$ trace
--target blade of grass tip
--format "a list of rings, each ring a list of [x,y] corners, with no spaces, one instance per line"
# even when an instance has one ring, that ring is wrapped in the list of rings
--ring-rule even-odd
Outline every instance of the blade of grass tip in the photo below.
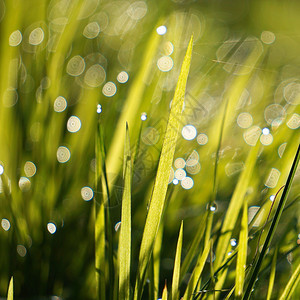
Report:
[[[229,300],[235,289],[235,285],[230,291],[226,297],[225,300]]]
[[[292,275],[285,288],[279,300],[286,300],[290,299],[296,288],[300,282],[300,262]]]
[[[162,300],[167,300],[168,299],[168,295],[167,284],[166,282],[165,284],[162,295]]]
[[[245,277],[246,264],[247,258],[248,235],[248,207],[246,199],[244,203],[242,218],[241,223],[241,228],[239,236],[239,247],[237,257],[236,271],[235,290],[235,297],[238,299],[242,297]]]
[[[126,136],[125,140],[124,161],[124,187],[122,203],[121,222],[120,234],[119,241],[119,299],[129,299],[130,295],[130,278],[131,244],[131,178],[132,166],[130,148],[130,144],[128,128],[128,124],[126,124]]]
[[[172,294],[171,299],[174,300],[179,298],[179,282],[180,276],[181,256],[182,249],[183,231],[183,222],[182,220],[181,225],[178,240],[177,245],[175,259],[174,267],[173,271],[172,286]]]
[[[211,245],[209,242],[205,247],[201,255],[199,253],[199,256],[195,267],[193,271],[187,286],[186,289],[183,299],[184,300],[189,300],[194,292],[198,282],[201,275],[207,259],[211,246]]]
[[[13,276],[12,276],[9,283],[8,291],[7,296],[7,300],[13,300]]]
[[[123,108],[118,122],[114,131],[114,135],[109,149],[107,160],[107,168],[108,172],[114,176],[114,178],[109,178],[109,187],[113,187],[115,175],[119,173],[120,168],[120,164],[118,159],[122,154],[122,147],[125,137],[123,130],[124,124],[128,121],[129,126],[133,127],[137,112],[143,99],[143,94],[146,86],[145,83],[152,69],[153,64],[152,63],[158,47],[160,38],[155,29],[151,35],[146,46],[146,51],[141,63],[141,67],[139,68],[139,72],[135,78],[131,86]],[[160,20],[158,24],[160,24]]]
[[[216,252],[215,268],[217,268],[222,264],[232,233],[234,227],[244,200],[247,190],[253,171],[255,165],[258,152],[259,148],[259,142],[257,145],[251,148],[245,163],[245,167],[243,171],[238,180],[237,185],[233,193],[224,221],[221,231],[221,234],[217,245]]]
[[[270,300],[271,298],[272,293],[275,279],[276,268],[277,256],[278,251],[278,247],[277,247],[273,256],[271,268],[271,270],[269,282],[268,291],[266,300]]]
[[[250,296],[260,269],[265,255],[276,230],[278,224],[286,202],[288,197],[289,192],[291,188],[294,176],[296,172],[300,158],[300,144],[299,144],[288,178],[279,203],[277,208],[272,222],[270,227],[265,241],[263,245],[262,250],[255,265],[252,273],[246,290],[243,299],[245,300],[249,299]]]
[[[193,37],[192,37],[189,43],[188,47],[181,69],[172,104],[162,148],[157,172],[153,191],[147,216],[144,230],[140,249],[139,260],[139,264],[136,281],[134,299],[141,299],[144,282],[145,273],[153,248],[153,246],[157,233],[161,219],[162,213],[164,207],[167,190],[170,171],[172,165],[180,122],[182,113],[186,84],[191,60]]]
[[[96,273],[97,295],[97,299],[106,299],[106,293],[105,262],[106,264],[105,257],[105,214],[104,199],[101,199],[101,197],[94,196],[95,223],[95,265]],[[96,191],[100,191],[101,181],[102,168],[101,137],[101,131],[100,122],[98,119],[96,134],[96,160],[97,162],[95,178],[95,183]]]
[[[184,259],[181,269],[181,282],[184,277],[185,274],[187,273],[191,263],[196,254],[199,249],[198,248],[202,238],[204,234],[205,229],[205,225],[207,221],[208,212],[206,212],[199,225],[196,233],[195,234],[194,238],[190,247]]]

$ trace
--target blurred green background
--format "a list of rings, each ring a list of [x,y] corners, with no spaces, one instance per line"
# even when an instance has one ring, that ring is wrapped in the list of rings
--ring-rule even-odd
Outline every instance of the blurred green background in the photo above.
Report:
[[[185,222],[183,254],[208,203],[213,198],[214,165],[226,101],[230,100],[219,154],[215,222],[222,219],[250,147],[258,142],[262,145],[249,190],[249,211],[261,206],[268,213],[272,197],[285,182],[299,141],[300,111],[300,34],[300,1],[179,1],[148,1],[52,0],[8,1],[0,0],[0,162],[4,169],[0,182],[0,295],[5,297],[10,276],[14,275],[16,296],[22,299],[40,299],[54,295],[67,299],[95,299],[94,258],[94,225],[93,196],[102,193],[94,189],[95,167],[95,133],[97,104],[101,105],[101,115],[107,152],[107,168],[111,190],[110,209],[113,226],[120,221],[122,186],[121,172],[125,121],[129,123],[131,143],[133,150],[141,129],[141,144],[133,181],[132,213],[133,217],[133,257],[137,257],[154,177],[170,106],[182,61],[190,36],[194,34],[193,56],[185,100],[184,115],[170,180],[170,198],[164,221],[160,282],[161,290],[166,279],[171,279],[178,231],[181,219]],[[300,227],[299,207],[300,175],[298,170],[289,199],[290,207],[284,214],[274,240],[281,254],[294,250],[279,261],[273,295],[275,300],[282,290],[299,259]],[[256,288],[255,299],[259,299],[267,284],[267,279],[261,279]],[[133,277],[138,262],[133,259]],[[116,251],[118,234],[117,230],[114,234]],[[249,250],[254,255],[256,243]],[[233,280],[229,273],[228,284]]]

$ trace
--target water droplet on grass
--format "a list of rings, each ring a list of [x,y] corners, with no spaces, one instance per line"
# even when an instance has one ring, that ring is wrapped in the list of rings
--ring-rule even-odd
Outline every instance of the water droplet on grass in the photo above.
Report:
[[[1,176],[4,172],[4,168],[0,163],[0,174]]]
[[[97,104],[97,112],[99,115],[102,111],[102,106],[99,104]]]
[[[147,120],[147,113],[143,112],[141,115],[141,120],[143,121]]]
[[[192,140],[197,136],[197,132],[196,128],[192,125],[185,125],[182,130],[182,135],[184,139],[188,140]]]
[[[167,27],[163,25],[161,26],[159,26],[156,30],[159,35],[163,35],[166,34],[167,30]]]
[[[49,222],[47,225],[47,229],[50,234],[54,234],[55,233],[57,229],[56,225],[52,222]]]
[[[121,225],[121,221],[120,221],[116,223],[114,227],[115,231],[117,232],[119,229]]]

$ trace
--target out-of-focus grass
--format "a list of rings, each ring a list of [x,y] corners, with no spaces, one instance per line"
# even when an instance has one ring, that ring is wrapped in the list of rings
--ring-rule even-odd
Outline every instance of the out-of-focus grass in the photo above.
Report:
[[[130,297],[134,296],[140,248],[145,224],[156,175],[172,100],[189,38],[194,36],[191,66],[184,97],[184,109],[179,123],[178,138],[167,193],[162,199],[164,205],[160,226],[156,229],[147,266],[142,297],[152,299],[193,295],[197,298],[225,298],[234,287],[237,275],[242,276],[241,266],[237,268],[237,261],[246,261],[244,292],[249,280],[254,263],[266,240],[281,194],[272,202],[277,191],[286,183],[299,142],[300,109],[299,8],[299,2],[265,1],[170,1],[108,1],[88,0],[16,1],[0,0],[0,163],[4,170],[0,177],[0,296],[6,296],[10,278],[13,274],[15,297],[22,299],[56,295],[64,299],[95,299],[98,291],[100,298],[117,298],[123,287],[118,278],[130,284]],[[299,171],[296,171],[292,187],[276,231],[260,265],[260,272],[252,296],[256,299],[266,299],[269,285],[275,276],[271,300],[290,295],[286,287],[294,288],[292,297],[299,299],[299,286],[295,285],[299,276]],[[120,223],[128,194],[129,177],[123,182],[122,170],[126,120],[129,124],[130,148],[132,162],[131,209],[130,278],[126,278],[127,271],[118,272],[118,256],[127,257],[125,249],[119,249],[119,241],[124,232],[129,235],[129,220]],[[179,226],[184,220],[178,294],[171,288]],[[247,255],[237,259],[242,225],[246,220],[241,211],[246,198],[248,205],[248,232]],[[97,161],[95,153],[95,137],[98,126],[98,117],[101,123],[102,136],[97,145]],[[96,114],[97,104],[101,105],[101,114]],[[176,258],[176,283],[179,270]],[[272,206],[269,222],[264,225]]]

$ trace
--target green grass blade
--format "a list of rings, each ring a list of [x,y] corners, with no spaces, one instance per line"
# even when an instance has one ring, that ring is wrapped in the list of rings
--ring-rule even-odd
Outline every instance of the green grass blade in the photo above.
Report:
[[[99,200],[96,195],[94,198],[95,220],[95,263],[96,273],[97,295],[98,299],[105,299],[106,295],[106,291],[105,264],[106,263],[105,256],[105,212],[104,201],[99,195]],[[101,127],[99,121],[97,125],[96,138],[96,156],[97,160],[96,173],[96,191],[100,190],[101,183],[102,165],[102,158],[103,154],[101,149],[103,149],[102,145],[103,141],[101,137]]]
[[[162,300],[167,300],[168,298],[168,294],[167,285],[165,282],[165,284],[162,295]]]
[[[181,271],[181,281],[186,273],[187,273],[191,263],[193,259],[197,253],[200,242],[204,234],[205,228],[205,227],[207,220],[208,213],[206,212],[202,219],[201,220],[196,233],[195,234],[194,238],[190,247],[186,255],[182,264]]]
[[[235,296],[238,298],[242,298],[245,277],[245,273],[247,257],[248,235],[248,207],[247,202],[246,200],[244,204],[241,225],[241,230],[239,236],[239,247],[237,257],[236,275],[235,286],[236,284],[235,291]]]
[[[217,247],[216,252],[215,268],[217,268],[222,264],[232,233],[234,227],[244,200],[246,193],[253,171],[255,165],[259,147],[259,143],[255,147],[251,148],[246,161],[244,170],[240,176],[232,197],[225,217]]]
[[[173,100],[163,144],[154,186],[147,217],[140,249],[139,264],[135,288],[135,294],[134,299],[139,299],[141,298],[146,268],[152,253],[154,241],[156,237],[160,222],[165,201],[170,171],[172,165],[181,116],[183,108],[184,99],[186,84],[188,76],[191,59],[193,38],[191,38],[181,69]]]
[[[181,222],[181,225],[178,239],[176,251],[174,268],[173,272],[172,285],[172,295],[171,299],[174,300],[179,298],[179,284],[180,276],[181,256],[182,249],[183,231],[183,222]]]
[[[290,299],[294,291],[300,282],[300,263],[299,263],[296,269],[292,275],[285,288],[279,300],[286,300]]]
[[[7,296],[7,300],[13,300],[14,296],[13,298],[13,277],[11,277],[9,284]]]
[[[291,188],[292,184],[298,165],[300,158],[300,144],[299,144],[288,178],[281,198],[276,211],[265,241],[262,249],[254,268],[252,273],[245,293],[243,298],[244,300],[249,299],[255,282],[262,264],[262,262],[275,232],[288,197],[289,192]]]
[[[119,242],[119,299],[129,299],[130,295],[130,277],[131,243],[131,176],[132,166],[130,148],[130,142],[129,137],[128,126],[126,126],[126,137],[125,141],[124,162],[124,189],[122,203],[121,224]]]
[[[193,271],[187,286],[186,289],[183,299],[186,300],[192,299],[191,298],[191,296],[195,289],[197,285],[197,283],[200,277],[202,272],[209,253],[210,252],[211,244],[209,243],[207,243],[201,255],[199,255],[199,257],[195,267]]]
[[[276,248],[272,261],[271,271],[270,276],[268,289],[267,298],[266,300],[270,300],[271,298],[272,293],[275,279],[276,268],[276,264],[277,258],[278,248]]]

